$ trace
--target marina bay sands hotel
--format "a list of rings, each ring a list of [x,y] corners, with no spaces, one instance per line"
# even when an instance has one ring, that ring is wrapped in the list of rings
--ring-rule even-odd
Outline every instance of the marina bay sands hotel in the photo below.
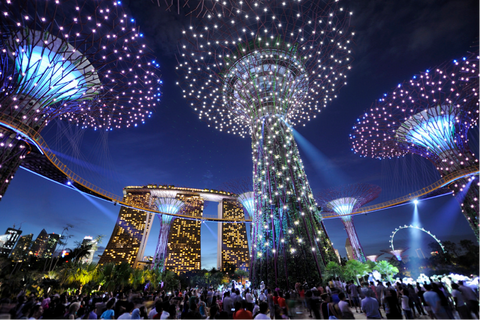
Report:
[[[175,198],[186,204],[183,215],[189,215],[193,218],[203,216],[205,201],[218,202],[218,218],[244,219],[244,212],[241,204],[233,193],[215,190],[187,188],[161,185],[148,185],[146,186],[130,186],[123,188],[124,200],[136,205],[157,210],[155,203],[159,197]],[[140,267],[143,263],[145,249],[156,214],[125,207],[121,207],[113,232],[104,252],[100,259],[98,264],[127,262],[133,267]],[[168,251],[165,263],[166,269],[179,273],[201,269],[201,221],[192,219],[176,218],[172,225],[168,239]],[[246,227],[244,223],[218,223],[218,238],[217,269],[221,270],[227,261],[239,268],[248,269],[249,260],[249,251],[247,239]]]

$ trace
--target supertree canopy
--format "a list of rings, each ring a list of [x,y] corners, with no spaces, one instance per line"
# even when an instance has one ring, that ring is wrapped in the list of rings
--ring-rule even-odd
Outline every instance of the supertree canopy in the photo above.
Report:
[[[404,252],[408,250],[410,248],[401,248],[403,249],[387,250],[380,250],[386,253],[390,254],[396,257],[398,261],[400,261],[402,260],[402,256]]]
[[[429,159],[436,167],[442,177],[468,167],[478,167],[478,161],[468,146],[468,130],[478,124],[479,110],[478,90],[479,86],[478,51],[461,59],[452,61],[415,76],[410,80],[398,85],[391,94],[386,94],[373,105],[357,122],[350,137],[354,152],[366,157],[382,159],[402,156],[408,153],[413,153]],[[463,213],[478,239],[479,233],[479,205],[478,196],[479,192],[478,183],[466,178],[456,180],[449,187],[461,204]]]
[[[84,128],[89,127],[99,130],[136,126],[151,116],[152,110],[160,97],[160,80],[156,70],[158,66],[150,55],[149,49],[140,40],[142,36],[133,18],[128,17],[121,6],[121,1],[97,0],[81,1],[5,0],[0,3],[1,20],[0,25],[0,115],[2,122],[0,129],[0,198],[30,147],[28,137],[19,134],[18,130],[31,133],[38,132],[52,120],[56,118],[66,120]]]
[[[377,186],[369,184],[352,184],[337,188],[323,191],[317,194],[316,199],[318,204],[326,209],[333,211],[339,215],[344,225],[353,250],[354,259],[362,262],[366,262],[366,258],[359,240],[353,223],[353,219],[350,214],[365,204],[377,198],[381,191],[381,188]]]
[[[153,263],[153,268],[159,268],[162,272],[165,267],[165,260],[167,256],[167,250],[168,238],[171,226],[173,221],[175,217],[171,215],[159,215],[160,223],[160,231],[156,249],[154,258]],[[185,204],[181,201],[173,198],[160,197],[156,199],[156,204],[159,211],[173,214],[177,214],[184,208]]]
[[[238,200],[242,205],[245,210],[245,216],[249,217],[253,217],[255,207],[254,200],[254,193],[252,192],[245,192],[238,196]]]
[[[202,19],[199,27],[186,30],[181,50],[178,69],[183,78],[181,83],[185,98],[192,100],[191,105],[199,114],[199,118],[206,120],[216,129],[245,137],[248,133],[252,136],[253,184],[255,207],[253,219],[256,223],[252,241],[251,279],[256,286],[263,280],[268,285],[287,286],[298,281],[319,281],[325,264],[335,258],[332,246],[319,220],[315,203],[292,132],[291,127],[310,120],[336,96],[337,90],[346,83],[346,72],[350,69],[351,57],[349,46],[353,33],[349,31],[349,12],[337,1],[309,1],[288,0],[284,1],[249,2],[248,8],[239,2],[234,17],[213,16]]]
[[[234,10],[237,4],[243,5],[243,4],[247,5],[251,0],[238,1],[236,0],[224,0],[220,1],[204,0],[156,0],[159,7],[164,7],[169,11],[176,8],[178,13],[180,13],[180,10],[185,11],[189,15],[194,15],[197,17],[204,17],[210,15],[217,15],[230,16],[236,13]]]

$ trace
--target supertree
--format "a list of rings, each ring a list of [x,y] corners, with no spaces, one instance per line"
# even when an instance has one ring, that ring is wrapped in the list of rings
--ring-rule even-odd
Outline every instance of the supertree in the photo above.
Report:
[[[402,261],[402,257],[403,253],[409,249],[410,248],[401,248],[403,249],[387,250],[381,250],[382,252],[390,254],[395,257],[398,261]]]
[[[385,253],[381,253],[381,254],[368,255],[367,254],[366,259],[373,262],[377,262],[378,258]]]
[[[202,19],[199,27],[186,30],[184,40],[180,48],[179,64],[184,96],[192,101],[191,106],[216,129],[243,136],[250,134],[252,139],[253,185],[255,204],[254,216],[255,226],[252,242],[251,275],[253,285],[258,285],[263,279],[268,285],[285,287],[298,281],[319,282],[325,263],[336,258],[332,246],[319,220],[317,209],[292,132],[292,126],[309,121],[336,96],[336,91],[346,83],[346,72],[350,67],[351,53],[349,46],[353,33],[349,31],[349,13],[336,1],[290,1],[256,2],[250,7],[246,8],[239,3],[234,17],[224,18],[216,16]]]
[[[477,124],[479,115],[478,78],[478,52],[469,54],[460,60],[454,60],[414,76],[411,80],[401,83],[390,94],[386,94],[372,105],[372,107],[359,118],[350,135],[354,152],[362,156],[382,159],[402,156],[408,153],[416,154],[428,159],[434,164],[442,177],[460,171],[465,168],[474,167],[478,168],[478,161],[468,146],[468,130]],[[471,178],[461,178],[448,186],[461,204],[462,211],[478,240],[479,232],[479,203],[478,198],[479,192],[478,183]]]
[[[247,192],[240,194],[237,199],[242,205],[244,209],[245,215],[247,217],[253,217],[254,213],[254,206],[255,208],[254,201],[254,193],[252,192]]]
[[[255,208],[254,199],[254,193],[250,190],[252,190],[252,180],[244,177],[244,178],[237,179],[225,182],[219,189],[228,191],[233,193],[237,195],[237,199],[242,204],[246,218],[251,218],[254,216],[254,206]],[[255,227],[255,223],[252,223],[252,227]]]
[[[165,267],[165,260],[167,256],[167,247],[169,234],[172,223],[175,218],[173,215],[159,215],[160,225],[160,229],[159,236],[154,257],[152,268],[157,268],[163,271]],[[181,201],[174,198],[158,197],[155,201],[158,211],[174,214],[178,214],[181,210],[185,208],[185,203]]]
[[[139,40],[142,36],[135,24],[134,19],[128,17],[118,1],[99,0],[81,1],[6,0],[0,2],[0,96],[0,199],[26,154],[36,142],[32,135],[39,132],[54,119],[63,119],[84,128],[92,127],[96,130],[110,130],[116,128],[137,126],[151,116],[153,107],[160,98],[160,80],[156,70],[158,66],[152,59],[149,49]]]
[[[381,188],[377,186],[369,184],[351,184],[332,189],[326,190],[318,193],[316,196],[317,203],[325,209],[334,211],[342,220],[353,250],[354,259],[355,259],[361,262],[366,262],[366,258],[359,240],[353,223],[353,219],[350,214],[365,204],[377,198],[381,191]]]

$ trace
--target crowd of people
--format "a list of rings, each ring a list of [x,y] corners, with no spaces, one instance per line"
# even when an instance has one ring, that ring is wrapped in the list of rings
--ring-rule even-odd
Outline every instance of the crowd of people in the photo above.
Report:
[[[290,290],[284,290],[267,288],[262,284],[259,289],[253,290],[236,286],[220,290],[209,288],[188,288],[182,291],[134,292],[114,294],[110,293],[95,293],[91,295],[71,295],[67,293],[38,297],[32,294],[28,296],[21,292],[14,300],[2,299],[0,309],[0,318],[9,317],[13,319],[277,319],[300,318],[331,319],[354,319],[356,315],[372,319],[413,319],[418,317],[436,319],[467,319],[478,318],[479,305],[477,292],[462,282],[448,284],[438,283],[407,285],[400,281],[395,284],[378,282],[363,283],[359,286],[352,281],[346,283],[336,279],[327,285],[309,288],[307,284],[302,285],[298,283]]]

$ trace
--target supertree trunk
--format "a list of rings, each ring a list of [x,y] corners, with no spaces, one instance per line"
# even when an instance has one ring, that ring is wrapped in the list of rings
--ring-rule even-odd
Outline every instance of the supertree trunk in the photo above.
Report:
[[[25,156],[29,152],[29,148],[28,144],[21,140],[17,139],[16,133],[10,130],[4,128],[0,128],[0,196],[0,200],[2,199],[17,170],[21,164]]]
[[[359,240],[353,223],[353,219],[350,217],[342,217],[342,221],[343,223],[352,247],[352,250],[354,255],[354,259],[364,263],[366,262],[366,258]]]
[[[162,273],[165,269],[165,260],[167,256],[167,247],[169,234],[171,225],[173,221],[172,217],[166,216],[164,220],[164,217],[159,217],[160,223],[160,231],[156,249],[154,259],[153,268],[158,268]]]
[[[258,286],[261,281],[265,281],[266,285],[285,288],[291,287],[295,282],[308,280],[311,284],[320,282],[326,264],[334,253],[331,244],[324,230],[318,228],[317,216],[318,211],[300,159],[299,153],[291,131],[283,117],[279,116],[264,116],[255,122],[252,134],[252,139],[254,170],[254,184],[255,210],[252,247],[251,276],[254,286]]]

